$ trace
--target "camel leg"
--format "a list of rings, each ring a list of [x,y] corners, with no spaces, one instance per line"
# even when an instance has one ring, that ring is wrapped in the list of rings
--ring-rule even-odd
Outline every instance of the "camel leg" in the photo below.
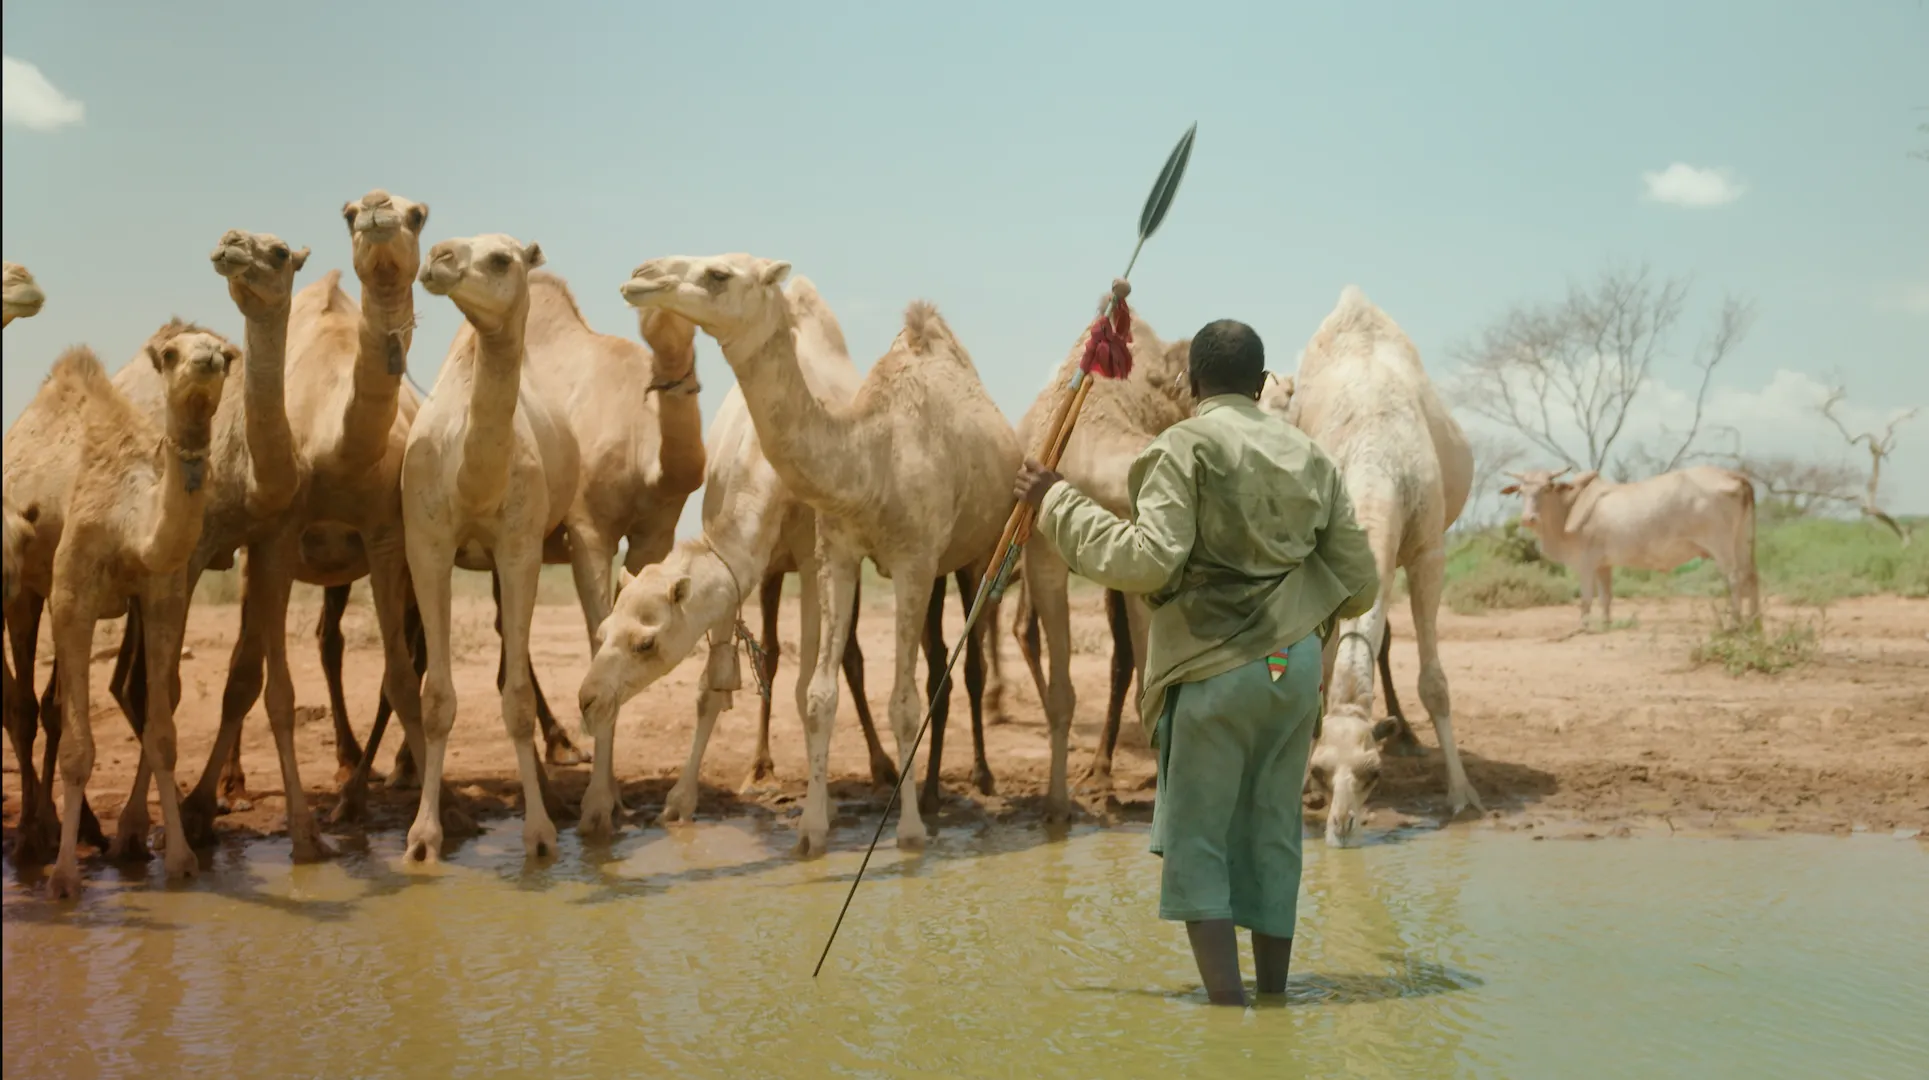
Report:
[[[394,708],[388,687],[392,681],[402,681],[415,696],[416,717],[412,732],[414,740],[421,740],[419,689],[427,666],[427,649],[418,608],[413,602],[411,588],[408,598],[392,600],[400,626],[399,633],[382,632],[384,655],[384,677],[370,734],[353,774],[342,787],[339,800],[329,819],[334,823],[359,822],[365,818],[368,783]],[[411,751],[409,724],[405,724],[404,742],[396,754],[395,768],[389,778],[390,790],[399,790],[415,769],[416,758]],[[443,809],[445,827],[451,832],[466,832],[474,828],[453,802],[445,800]],[[389,653],[399,645],[407,668],[394,669]],[[378,622],[384,607],[382,592],[372,589],[377,595]],[[391,675],[391,670],[412,672],[412,677]],[[405,574],[400,586],[409,589]],[[451,822],[452,815],[463,820]]]
[[[443,791],[443,771],[448,739],[457,713],[452,673],[450,630],[452,615],[451,573],[455,554],[412,531],[406,535],[410,573],[418,600],[428,657],[421,698],[424,755],[418,760],[423,770],[421,793],[417,813],[407,836],[405,859],[410,862],[439,862],[445,837],[440,808]]]
[[[265,619],[269,605],[269,590],[257,563],[272,557],[266,554],[267,545],[249,545],[242,575],[242,597],[240,622],[222,698],[220,726],[210,756],[194,788],[183,804],[184,825],[190,841],[200,847],[215,843],[214,821],[225,798],[232,809],[245,809],[244,793],[233,788],[239,774],[230,775],[228,765],[237,752],[245,718],[261,695],[264,683],[265,641],[268,631]],[[168,663],[168,658],[148,657],[148,663]]]
[[[145,629],[150,613],[148,603],[137,600],[130,603],[114,671],[110,677],[110,688],[133,732],[138,745],[145,746],[150,690],[148,657],[153,636]],[[117,862],[144,862],[152,858],[147,839],[151,824],[147,796],[151,775],[151,763],[144,751],[137,763],[134,784],[117,820],[116,835],[103,849],[110,860]]]
[[[1422,554],[1407,566],[1407,578],[1420,662],[1419,690],[1422,701],[1429,714],[1446,764],[1449,802],[1455,815],[1470,805],[1478,811],[1482,805],[1467,776],[1454,739],[1448,682],[1439,658],[1436,621],[1444,578],[1444,550],[1437,546]]]
[[[261,585],[260,628],[266,679],[264,702],[279,761],[292,859],[299,864],[319,861],[335,854],[322,837],[301,780],[295,736],[295,695],[287,653],[287,607],[293,580],[293,538],[289,536],[250,546],[249,573]]]
[[[38,816],[45,848],[57,852],[63,825],[62,815],[55,809],[52,780],[59,766],[59,750],[65,722],[61,688],[62,683],[61,666],[57,657],[38,705],[39,723],[44,740],[40,771]],[[84,790],[80,797],[85,808]]]
[[[51,608],[63,730],[58,749],[58,763],[63,784],[63,806],[58,857],[47,884],[49,896],[55,899],[77,899],[82,885],[77,856],[82,797],[93,766],[95,754],[89,707],[89,663],[94,621],[60,596],[58,587]]]
[[[946,579],[940,575],[933,583],[924,622],[924,650],[927,668],[926,695],[929,711],[929,731],[926,776],[918,804],[921,814],[936,814],[939,807],[943,748],[952,688],[946,676],[947,647],[943,634],[943,603],[946,592]]]
[[[1382,686],[1386,696],[1388,716],[1396,723],[1396,731],[1383,743],[1383,752],[1392,756],[1423,757],[1426,752],[1404,715],[1395,692],[1390,666],[1391,626],[1389,621],[1382,626],[1377,662]]]
[[[1005,703],[1006,683],[1002,660],[1003,626],[1000,620],[1002,599],[995,601],[988,600],[981,618],[980,627],[986,666],[986,678],[982,706],[986,725],[995,725],[1007,720]],[[982,570],[971,582],[974,597],[976,587],[983,582]]]
[[[14,671],[20,674],[7,703],[6,727],[21,777],[21,808],[16,830],[14,861],[23,864],[42,864],[57,850],[59,826],[42,813],[43,804],[51,806],[52,775],[45,769],[36,770],[33,753],[41,711],[35,692],[34,677],[42,599],[23,593],[5,613],[8,643]]]
[[[338,787],[351,778],[363,755],[363,750],[349,723],[343,683],[345,640],[341,630],[341,623],[349,602],[352,585],[327,586],[323,592],[323,605],[316,626],[318,650],[329,700],[334,733],[337,767],[335,782]]]
[[[765,687],[774,687],[780,659],[779,621],[783,575],[777,574],[766,578],[760,585],[759,600],[761,619],[761,672]],[[775,780],[774,760],[771,755],[769,738],[774,693],[768,696],[760,693],[758,704],[758,737],[751,767],[739,791],[752,790]],[[735,652],[734,624],[726,631],[724,648]],[[713,654],[720,647],[712,644]]]
[[[423,728],[422,683],[427,663],[427,646],[402,538],[387,533],[365,540],[368,552],[370,589],[384,653],[381,697],[378,703],[378,724],[385,709],[392,709],[403,730],[404,739],[395,756],[385,784],[391,791],[406,790],[420,785],[420,764],[427,749]],[[372,729],[369,743],[343,797],[357,803],[365,797],[367,781],[373,767],[379,738]],[[452,834],[467,835],[475,828],[453,799],[444,798],[443,824]]]
[[[799,823],[800,835],[796,850],[799,856],[810,857],[824,854],[829,847],[828,778],[830,744],[838,701],[839,661],[849,638],[852,607],[860,564],[859,560],[825,543],[825,523],[820,521],[815,571],[818,578],[817,596],[812,598],[805,614],[815,607],[823,632],[805,632],[806,641],[800,649],[800,666],[808,660],[811,674],[802,711],[807,745],[808,783],[805,804]],[[900,655],[915,655],[915,636],[907,649],[900,642]],[[907,768],[900,775],[910,777]]]
[[[896,611],[895,679],[889,709],[896,742],[900,774],[900,813],[897,829],[898,847],[909,850],[922,849],[927,839],[927,831],[921,816],[914,777],[916,743],[922,718],[916,682],[916,664],[919,638],[926,627],[936,575],[936,568],[927,563],[890,567]],[[937,746],[933,744],[929,776],[936,777]],[[942,728],[934,722],[934,733]]]
[[[496,554],[497,575],[500,581],[503,664],[506,676],[501,695],[502,721],[516,750],[524,797],[524,841],[526,858],[541,859],[557,854],[557,833],[546,804],[544,767],[533,748],[536,725],[534,692],[529,679],[531,670],[529,642],[541,566],[541,544],[525,545],[512,538],[498,546]],[[600,764],[605,771],[612,767],[606,758]]]
[[[855,587],[851,619],[851,627],[842,659],[843,672],[852,694],[853,702],[867,747],[872,781],[875,786],[887,789],[897,784],[899,779],[896,766],[882,746],[869,705],[865,684],[865,659],[861,648],[858,629],[862,609],[861,584]]]
[[[1111,787],[1112,765],[1124,708],[1136,669],[1136,653],[1124,594],[1108,589],[1105,595],[1105,610],[1113,648],[1105,722],[1097,750],[1079,782],[1107,788]]]
[[[974,750],[973,785],[981,795],[990,796],[996,793],[995,781],[986,757],[984,726],[985,700],[988,693],[985,647],[988,627],[995,625],[995,615],[991,615],[991,623],[981,622],[967,637],[964,665],[964,676],[971,713]],[[982,576],[982,567],[973,566],[958,571],[955,576],[963,611],[968,620]]]
[[[1041,537],[1034,535],[1025,554],[1026,593],[1043,626],[1050,668],[1044,702],[1051,743],[1051,769],[1046,808],[1047,819],[1056,823],[1069,817],[1071,804],[1067,777],[1070,733],[1077,699],[1070,675],[1070,634],[1067,566]]]
[[[733,638],[729,630],[712,633],[705,670],[698,692],[697,721],[688,757],[678,779],[667,795],[657,823],[664,824],[693,820],[699,796],[701,765],[718,716],[730,700],[731,689],[741,684]],[[588,817],[590,800],[585,796],[585,817]]]
[[[175,698],[167,664],[149,662],[142,665],[145,669],[145,728],[141,742],[146,769],[154,776],[160,798],[165,839],[164,866],[168,879],[193,878],[199,871],[198,859],[188,841],[183,827],[178,786],[175,777],[176,751]],[[150,658],[178,655],[185,622],[185,590],[151,590],[141,600],[144,655]],[[297,833],[292,808],[290,816],[291,837]],[[296,851],[303,849],[298,840]]]
[[[1034,689],[1041,704],[1048,700],[1048,681],[1041,662],[1041,640],[1040,619],[1036,610],[1029,600],[1029,592],[1021,584],[1013,624],[1013,634],[1033,681]]]
[[[535,714],[548,746],[552,750],[560,744],[568,749],[564,763],[573,765],[584,759],[569,742],[550,712],[534,673],[532,661],[526,668]],[[578,812],[566,804],[555,791],[545,769],[538,769],[535,774],[546,812],[553,818],[567,818]],[[492,596],[496,606],[495,629],[501,639],[503,624],[500,571],[492,571]],[[506,640],[500,645],[496,685],[499,695],[504,692],[509,652]],[[609,779],[608,790],[614,791],[613,775]],[[613,725],[608,732],[613,741]]]

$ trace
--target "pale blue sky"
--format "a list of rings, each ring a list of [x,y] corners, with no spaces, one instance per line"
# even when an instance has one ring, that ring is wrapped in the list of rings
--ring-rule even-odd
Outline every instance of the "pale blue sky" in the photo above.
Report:
[[[1839,368],[1865,413],[1929,400],[1929,167],[1908,153],[1929,146],[1929,12],[1919,0],[1822,3],[1096,4],[523,4],[110,4],[7,4],[3,30],[10,71],[4,146],[4,256],[32,268],[51,298],[43,314],[5,331],[5,421],[12,422],[62,345],[86,340],[115,367],[173,312],[239,333],[239,321],[205,255],[226,227],[271,231],[315,251],[302,282],[347,262],[340,203],[379,185],[431,204],[427,240],[499,230],[540,243],[601,330],[635,333],[615,288],[644,257],[740,250],[787,259],[816,281],[843,321],[860,368],[884,351],[908,300],[934,299],[963,339],[1009,418],[1020,416],[1128,254],[1141,200],[1171,142],[1196,119],[1199,141],[1177,207],[1135,272],[1135,302],[1165,337],[1226,315],[1254,323],[1282,371],[1351,281],[1404,324],[1439,381],[1451,376],[1450,350],[1507,309],[1617,260],[1696,277],[1695,315],[1710,315],[1724,290],[1756,300],[1755,331],[1719,376],[1726,418],[1767,409],[1743,434],[1758,449],[1839,452],[1802,411],[1811,381]],[[1643,177],[1677,163],[1726,172],[1742,193],[1722,206],[1680,207],[1646,199]],[[1885,494],[1892,509],[1929,513],[1929,416],[1910,429]],[[14,59],[33,65],[85,115],[52,131],[27,127]],[[429,386],[459,319],[447,302],[421,293],[411,375]],[[706,418],[729,387],[729,370],[706,338],[701,360]],[[1679,361],[1658,372],[1675,387],[1691,385]]]

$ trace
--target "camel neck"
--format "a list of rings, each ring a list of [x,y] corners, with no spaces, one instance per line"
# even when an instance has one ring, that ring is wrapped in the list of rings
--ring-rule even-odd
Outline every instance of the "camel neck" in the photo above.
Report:
[[[719,340],[725,355],[736,374],[766,458],[787,486],[813,508],[862,504],[873,489],[868,483],[871,467],[865,447],[850,445],[855,425],[847,413],[835,413],[813,393],[798,364],[793,324],[787,310],[762,341]]]
[[[337,457],[344,472],[355,473],[374,467],[388,452],[415,321],[412,286],[384,288],[364,279],[356,359],[352,374],[353,390],[342,416],[342,439]]]
[[[148,574],[168,574],[184,565],[195,550],[201,536],[208,497],[207,473],[209,453],[205,433],[197,445],[184,445],[172,434],[161,439],[157,452],[160,466],[159,475],[146,515],[136,534],[141,537],[137,559]],[[209,426],[202,421],[197,425],[204,434]],[[170,415],[170,429],[179,426]]]
[[[285,304],[264,318],[249,318],[246,324],[244,374],[245,433],[250,472],[248,497],[249,509],[257,517],[281,511],[293,500],[298,483],[298,464],[286,409],[284,377],[289,309]]]
[[[706,464],[696,367],[695,336],[698,329],[695,323],[660,308],[639,313],[640,334],[651,350],[652,388],[655,392],[659,425],[658,459],[661,485],[669,493],[691,494],[703,485]]]
[[[486,331],[476,327],[470,406],[456,486],[459,504],[471,513],[483,513],[499,505],[507,487],[510,464],[517,442],[514,433],[514,416],[518,401],[524,352],[526,307],[506,321],[503,329]]]

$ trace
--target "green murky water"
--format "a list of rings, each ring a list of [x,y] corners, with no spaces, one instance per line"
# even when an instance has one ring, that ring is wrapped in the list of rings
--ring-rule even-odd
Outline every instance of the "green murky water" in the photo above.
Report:
[[[1285,1000],[1246,1011],[1203,1008],[1181,930],[1153,918],[1157,870],[1141,829],[1077,830],[1057,843],[1021,825],[943,834],[921,861],[880,851],[821,980],[808,971],[857,862],[857,829],[842,830],[831,858],[802,865],[788,858],[789,830],[747,822],[636,832],[601,853],[567,846],[552,867],[525,870],[515,826],[503,824],[429,875],[399,872],[400,837],[379,837],[369,854],[295,869],[275,842],[224,850],[193,886],[123,885],[97,867],[81,906],[61,910],[32,895],[9,867],[4,904],[4,1073],[20,1077],[927,1076],[986,1077],[1366,1076],[1921,1077],[1928,1066],[1929,859],[1920,843],[1886,838],[1648,839],[1568,843],[1462,829],[1335,852],[1311,842],[1292,986]]]

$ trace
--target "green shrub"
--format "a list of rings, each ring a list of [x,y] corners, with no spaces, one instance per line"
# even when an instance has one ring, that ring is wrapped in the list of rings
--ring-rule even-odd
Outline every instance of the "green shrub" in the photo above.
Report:
[[[1510,610],[1559,604],[1573,600],[1577,594],[1576,584],[1565,574],[1536,567],[1490,561],[1463,575],[1448,581],[1443,592],[1443,598],[1449,609],[1459,614],[1475,614],[1490,610]]]
[[[1819,631],[1816,625],[1807,622],[1787,624],[1771,635],[1760,622],[1738,627],[1724,622],[1693,647],[1690,658],[1695,665],[1719,664],[1733,677],[1752,671],[1771,675],[1812,662],[1819,651]]]

